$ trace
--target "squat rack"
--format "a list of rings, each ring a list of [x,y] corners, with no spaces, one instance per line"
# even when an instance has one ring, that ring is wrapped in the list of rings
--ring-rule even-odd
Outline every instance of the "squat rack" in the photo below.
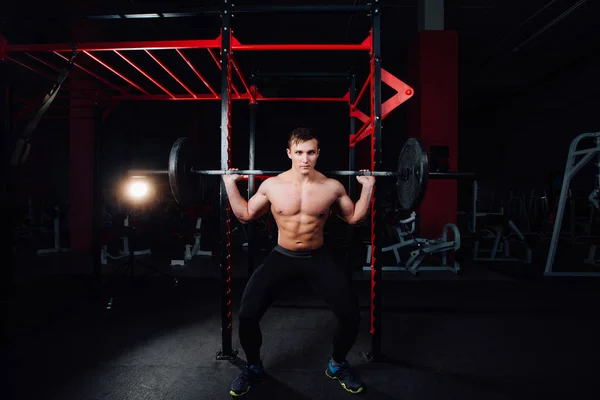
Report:
[[[261,101],[316,101],[348,103],[350,119],[349,156],[349,169],[356,169],[355,146],[364,139],[370,138],[370,170],[379,170],[381,165],[382,120],[393,110],[414,95],[413,89],[382,68],[381,51],[381,9],[379,0],[374,0],[368,5],[342,6],[268,6],[236,7],[227,0],[222,0],[221,8],[203,8],[181,13],[144,13],[144,18],[174,18],[208,14],[219,14],[222,21],[220,33],[215,39],[114,42],[88,42],[72,44],[12,44],[0,39],[0,59],[7,60],[47,77],[46,73],[34,66],[14,57],[18,52],[56,71],[62,69],[34,53],[50,53],[69,63],[69,68],[73,67],[91,76],[111,89],[110,99],[117,102],[128,100],[177,101],[220,101],[221,105],[221,169],[231,168],[231,101],[246,100],[250,103],[249,155],[250,169],[254,169],[256,105]],[[233,54],[237,51],[362,51],[369,52],[370,68],[369,75],[357,95],[356,76],[344,72],[350,81],[348,93],[341,97],[265,97],[258,91],[255,74],[248,85]],[[232,16],[236,13],[295,13],[299,12],[368,13],[372,24],[369,35],[363,42],[356,44],[242,44],[232,35]],[[231,211],[222,181],[220,187],[220,224],[221,238],[220,267],[222,274],[221,309],[222,347],[216,359],[233,359],[238,353],[232,347]],[[370,315],[371,350],[365,354],[370,361],[382,358],[381,310],[382,306],[381,288],[382,270],[377,258],[380,252],[379,240],[376,235],[376,223],[382,213],[375,199],[382,195],[381,185],[377,185],[371,204],[370,232],[372,249],[371,256]],[[207,94],[195,93],[153,52],[159,50],[174,50],[211,93]],[[169,75],[173,78],[186,93],[176,93],[167,89],[125,54],[129,51],[143,51]],[[183,51],[206,49],[220,70],[220,94],[216,91]],[[105,52],[113,52],[163,93],[154,93],[135,82],[98,55]],[[77,62],[74,58],[77,53],[82,53],[127,84],[127,88],[118,85]],[[382,81],[394,89],[397,93],[382,104],[381,98],[381,85]],[[357,105],[369,87],[369,115],[360,111]],[[134,14],[122,15],[88,15],[92,19],[136,18]],[[233,82],[233,69],[245,87],[242,93]],[[253,195],[255,189],[254,176],[249,181],[248,196]],[[252,253],[249,245],[249,268],[252,269]],[[351,178],[349,190],[352,194],[355,183]],[[362,121],[362,126],[356,130],[356,120]],[[37,116],[48,108],[42,106]],[[213,50],[220,50],[219,58]],[[71,54],[69,59],[64,53]]]

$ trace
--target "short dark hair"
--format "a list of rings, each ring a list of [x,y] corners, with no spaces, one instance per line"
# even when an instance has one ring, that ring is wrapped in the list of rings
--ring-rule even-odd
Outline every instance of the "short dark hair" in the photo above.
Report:
[[[320,143],[319,139],[313,130],[309,128],[303,127],[298,127],[291,131],[288,138],[288,148],[290,148],[291,150],[292,144],[299,144],[299,143],[314,139],[317,141],[317,146],[318,148]]]

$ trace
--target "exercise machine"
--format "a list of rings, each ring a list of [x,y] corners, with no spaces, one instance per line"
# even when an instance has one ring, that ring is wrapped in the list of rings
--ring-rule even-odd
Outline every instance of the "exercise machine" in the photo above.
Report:
[[[129,215],[125,215],[123,220],[124,232],[125,234],[121,237],[123,248],[122,250],[119,250],[119,254],[115,256],[110,254],[108,250],[108,245],[104,244],[101,247],[100,257],[101,257],[101,265],[107,265],[109,260],[118,260],[132,256],[137,257],[147,255],[151,255],[152,253],[151,249],[135,250],[132,251],[130,247],[130,238],[132,237],[132,233],[133,227],[130,226],[130,219]]]
[[[448,252],[460,250],[461,240],[459,229],[455,224],[449,223],[444,226],[441,237],[436,239],[428,239],[415,237],[414,235],[417,219],[416,214],[413,210],[409,218],[398,221],[395,227],[396,235],[399,242],[382,248],[383,253],[392,251],[395,259],[396,265],[390,266],[382,266],[382,271],[407,271],[414,275],[421,271],[437,271],[444,270],[456,273],[460,270],[460,265],[458,261],[454,259],[449,262],[448,257]],[[424,265],[425,258],[439,254],[441,262],[439,265]],[[403,249],[412,249],[407,260],[403,262],[400,252]],[[371,259],[372,245],[367,245],[367,253],[366,262],[369,264]],[[371,265],[365,265],[362,271],[367,271],[371,270]]]
[[[200,250],[201,244],[201,234],[202,218],[198,217],[196,221],[194,235],[193,233],[194,240],[194,244],[185,244],[184,256],[183,259],[171,259],[171,266],[183,266],[195,256],[212,257],[212,251],[204,250]]]
[[[478,261],[488,261],[521,262],[529,264],[532,262],[532,250],[527,238],[510,217],[510,213],[504,207],[500,207],[498,212],[478,212],[479,192],[480,188],[478,182],[474,180],[473,187],[473,203],[472,220],[470,225],[470,229],[473,234],[473,260]],[[516,257],[511,254],[511,244],[518,243],[523,247],[524,253],[522,258]],[[487,243],[491,242],[491,247],[483,248],[483,242]],[[478,219],[482,221],[483,227],[478,229]],[[484,257],[482,254],[488,254]]]
[[[58,205],[53,206],[53,216],[50,218],[53,222],[53,226],[52,230],[45,230],[42,226],[44,219],[45,214],[42,215],[40,222],[40,233],[53,233],[54,246],[49,248],[37,250],[37,255],[43,255],[57,253],[61,253],[70,251],[70,249],[61,247],[60,238],[60,209]]]
[[[597,208],[599,204],[597,198],[600,187],[600,132],[595,133],[585,133],[579,135],[571,141],[567,158],[555,221],[544,272],[544,276],[600,276],[600,271],[565,271],[561,272],[553,270],[556,253],[569,192],[572,179],[586,164],[596,156],[596,180],[594,188],[588,198],[593,208]],[[588,258],[584,259],[584,263],[598,266],[595,260],[596,247],[599,243],[590,243]],[[587,140],[592,139],[593,145],[587,148],[580,148],[580,144],[585,139]]]

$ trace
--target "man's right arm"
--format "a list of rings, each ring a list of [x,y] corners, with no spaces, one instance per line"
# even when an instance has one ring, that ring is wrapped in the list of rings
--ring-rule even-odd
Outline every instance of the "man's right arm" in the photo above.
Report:
[[[235,180],[224,179],[224,182],[230,204],[233,212],[241,223],[247,223],[264,215],[268,210],[269,206],[269,202],[267,194],[268,184],[268,179],[260,185],[256,194],[247,201],[240,193]]]

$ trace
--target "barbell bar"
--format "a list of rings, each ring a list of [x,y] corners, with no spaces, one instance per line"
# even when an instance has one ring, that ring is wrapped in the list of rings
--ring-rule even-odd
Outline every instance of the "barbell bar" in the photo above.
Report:
[[[282,170],[197,170],[191,167],[189,172],[201,175],[210,175],[214,176],[223,175],[257,175],[274,176],[286,172]],[[366,176],[385,177],[402,176],[402,172],[380,171],[363,171],[341,170],[334,170],[328,171],[319,170],[319,172],[327,176]],[[476,175],[470,172],[428,172],[429,179],[457,179],[473,177]],[[169,170],[129,170],[128,176],[164,175],[168,175]]]
[[[365,171],[339,170],[319,170],[320,173],[327,176],[364,176],[387,177],[405,177],[410,171]],[[190,172],[202,175],[270,175],[277,175],[286,171],[266,170],[195,170],[193,167]],[[428,172],[428,178],[449,179],[457,179],[475,176],[473,173],[449,172]]]
[[[429,172],[429,162],[427,152],[421,141],[415,138],[409,138],[402,147],[400,152],[396,171],[358,171],[346,170],[318,171],[327,176],[359,176],[396,177],[396,189],[399,206],[403,209],[410,210],[418,207],[424,196],[429,178],[440,179],[456,179],[474,177],[474,173],[456,172]],[[182,136],[174,142],[169,155],[168,170],[135,170],[129,171],[129,176],[160,174],[167,174],[172,192],[177,202],[181,204],[197,202],[201,193],[201,184],[198,180],[199,175],[215,176],[230,175],[258,175],[267,176],[280,174],[285,171],[265,170],[208,170],[196,169],[194,166],[197,156],[188,138]]]

